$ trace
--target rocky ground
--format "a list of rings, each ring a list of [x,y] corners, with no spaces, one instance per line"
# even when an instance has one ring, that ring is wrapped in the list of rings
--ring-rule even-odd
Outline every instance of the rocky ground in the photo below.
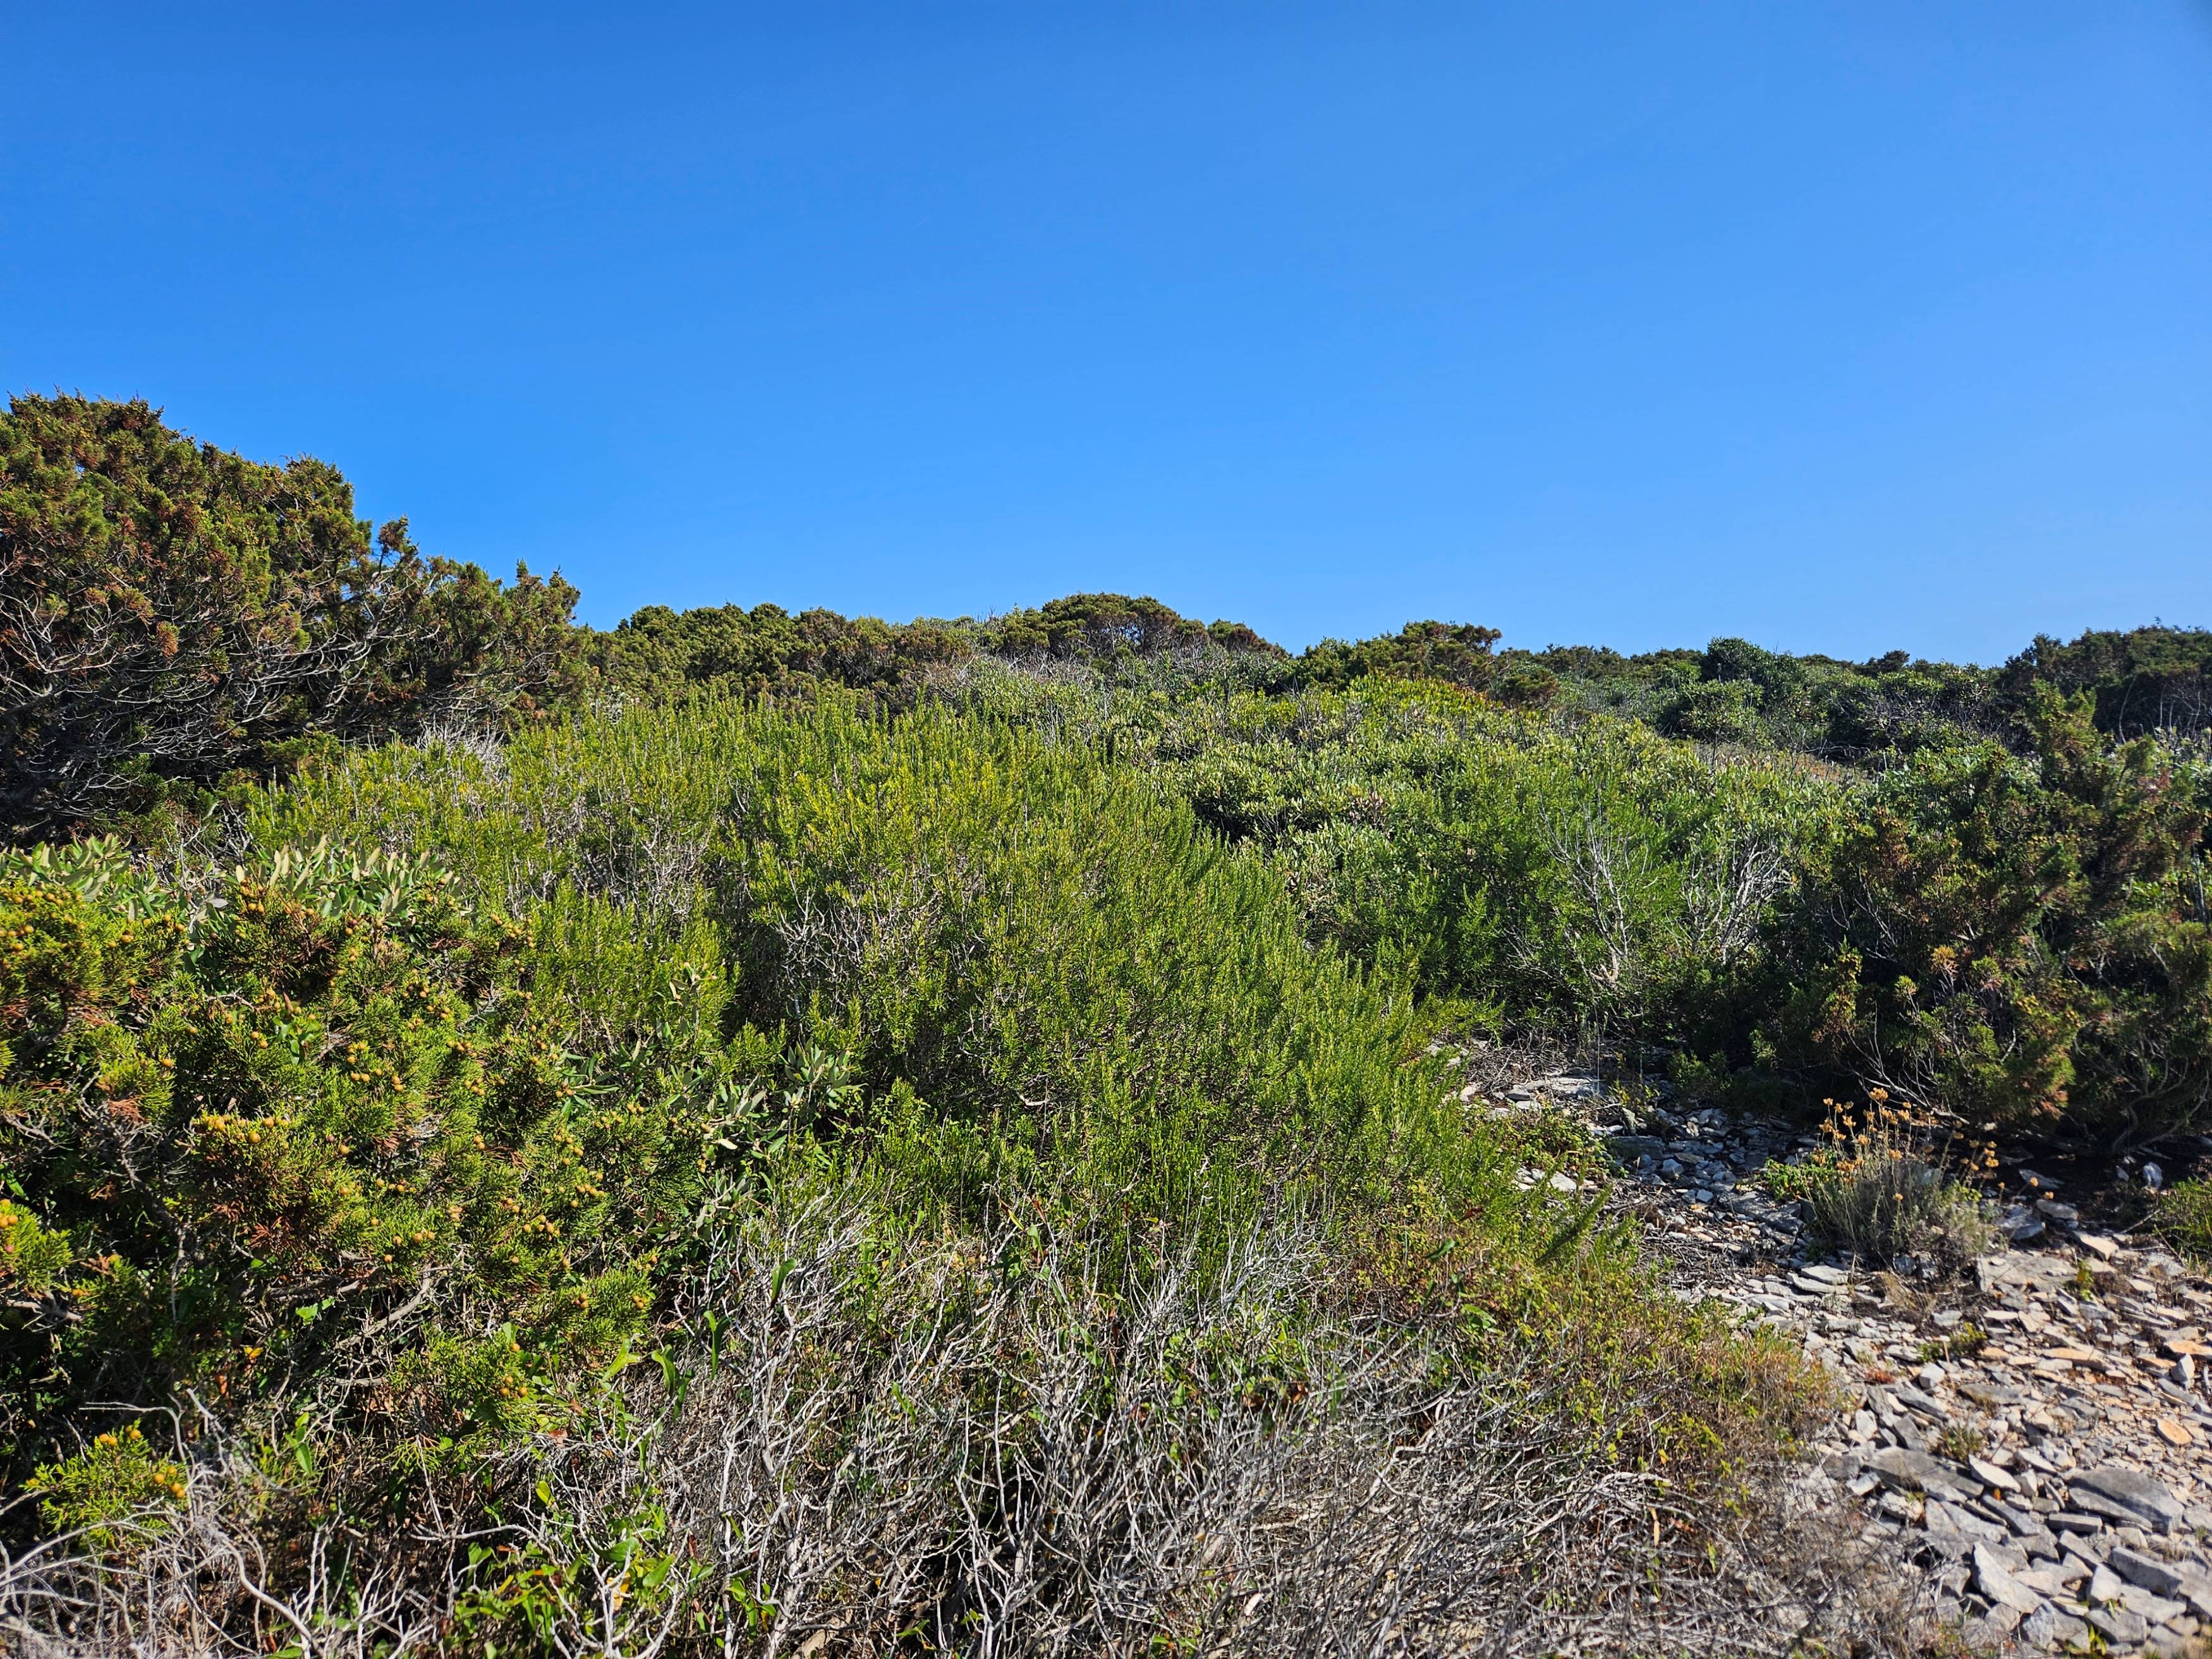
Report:
[[[1632,1108],[1590,1077],[1565,1072],[1514,1083],[1496,1076],[1468,1084],[1463,1097],[1500,1114],[1561,1109],[1601,1135],[1623,1171],[1613,1201],[1636,1212],[1663,1243],[1680,1296],[1721,1298],[1796,1339],[1835,1379],[1841,1408],[1819,1440],[1803,1498],[1835,1513],[1917,1591],[1928,1639],[1989,1654],[2076,1650],[2126,1654],[2212,1650],[2212,1291],[2204,1277],[2154,1242],[2096,1231],[2050,1175],[2006,1159],[1992,1193],[2000,1225],[1968,1272],[1905,1260],[1881,1269],[1830,1257],[1805,1240],[1801,1206],[1771,1195],[1765,1166],[1801,1157],[1814,1145],[1793,1127],[1669,1104],[1664,1093]],[[1572,1182],[1530,1169],[1522,1178]]]

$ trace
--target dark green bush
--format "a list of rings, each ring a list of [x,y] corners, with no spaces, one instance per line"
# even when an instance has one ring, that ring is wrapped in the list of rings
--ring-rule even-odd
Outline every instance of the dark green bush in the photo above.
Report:
[[[1665,734],[1701,742],[1746,745],[1759,744],[1768,733],[1762,714],[1766,695],[1760,686],[1747,679],[1703,681],[1686,688],[1661,711],[1655,724]]]
[[[793,616],[775,605],[703,607],[679,613],[663,606],[645,606],[609,633],[591,635],[586,650],[605,690],[624,701],[697,693],[790,701],[836,690],[855,692],[887,708],[910,709],[951,669],[980,657],[1085,664],[1111,669],[1176,654],[1265,660],[1287,674],[1284,654],[1241,623],[1201,624],[1151,599],[1080,593],[989,618],[890,623],[872,618],[851,619],[819,607]]]
[[[1154,656],[1177,651],[1249,652],[1279,659],[1285,654],[1243,624],[1225,621],[1204,625],[1148,597],[1133,598],[1114,593],[1085,593],[1050,600],[1036,610],[1017,610],[971,627],[981,648],[993,655],[1018,659],[1042,657],[1082,660],[1111,659],[1126,655]]]
[[[2212,726],[2212,629],[2154,627],[2124,631],[2091,630],[2068,642],[2041,635],[1996,675],[1996,690],[2009,708],[2027,708],[2037,687],[2047,686],[2069,697],[2087,693],[2093,699],[2096,729],[2122,740],[2159,732],[2199,732]]]
[[[2206,910],[2204,835],[2212,808],[2204,768],[2146,738],[2112,748],[2099,739],[2086,698],[2068,703],[2045,690],[2030,704],[2033,758],[2021,758],[1992,744],[1929,750],[1871,785],[1833,841],[1810,848],[1802,896],[1776,934],[1774,957],[1780,1009],[1761,1036],[1768,1056],[1881,1080],[1912,1098],[2009,1126],[2151,1134],[2198,1121],[2212,1091],[2212,917]]]
[[[318,735],[370,738],[456,714],[480,722],[532,713],[574,696],[574,588],[522,572],[504,589],[475,567],[422,558],[398,520],[377,532],[354,517],[351,489],[334,468],[307,458],[265,466],[188,440],[144,404],[19,395],[0,418],[0,830],[21,841],[216,785],[234,773],[268,775]]]
[[[1525,656],[1504,660],[1493,653],[1500,632],[1492,628],[1431,620],[1410,623],[1398,633],[1350,643],[1330,638],[1308,649],[1297,661],[1297,684],[1304,688],[1340,690],[1364,678],[1432,681],[1480,693],[1506,707],[1536,708],[1549,703],[1559,690],[1558,678],[1546,667]]]
[[[852,620],[820,608],[793,615],[767,603],[749,611],[733,605],[678,612],[664,606],[645,606],[590,644],[605,689],[623,698],[664,696],[699,689],[732,696],[787,698],[834,685],[868,694],[897,708],[914,705],[933,669],[972,655],[973,645],[957,632],[933,624],[891,625],[870,618]]]

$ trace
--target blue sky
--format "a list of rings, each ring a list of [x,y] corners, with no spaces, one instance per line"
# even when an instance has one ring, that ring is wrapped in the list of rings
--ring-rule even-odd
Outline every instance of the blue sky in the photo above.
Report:
[[[148,398],[195,434],[258,457],[318,453],[349,473],[366,515],[407,514],[432,551],[568,573],[601,624],[642,603],[777,602],[896,617],[988,612],[1084,588],[1135,591],[1299,645],[1434,616],[1500,626],[1512,643],[1601,642],[1633,650],[1737,633],[1784,648],[2001,659],[2033,635],[2150,620],[2212,623],[2212,4],[2206,0],[1619,5],[838,4],[762,7],[9,7],[0,23],[11,112],[0,137],[0,386]]]

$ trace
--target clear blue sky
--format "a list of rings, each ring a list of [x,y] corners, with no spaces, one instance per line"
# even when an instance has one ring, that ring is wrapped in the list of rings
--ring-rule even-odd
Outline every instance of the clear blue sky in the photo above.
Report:
[[[0,18],[0,386],[148,398],[196,435],[264,458],[314,453],[355,480],[364,514],[408,514],[432,551],[568,573],[601,624],[643,603],[777,602],[902,617],[1000,610],[1082,588],[1148,592],[1188,612],[1243,618],[1291,646],[1435,616],[1501,626],[1513,643],[1601,642],[1632,649],[1739,633],[1784,648],[2002,659],[2038,630],[2212,618],[2212,5],[2208,0],[1698,4],[854,4],[794,0],[777,6],[9,6]]]

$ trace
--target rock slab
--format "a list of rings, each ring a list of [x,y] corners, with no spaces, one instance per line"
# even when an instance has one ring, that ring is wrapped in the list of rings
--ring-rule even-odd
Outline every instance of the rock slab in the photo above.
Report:
[[[2185,1522],[2183,1506],[2168,1488],[2155,1478],[2124,1466],[2110,1465],[2075,1474],[2069,1480],[2070,1494],[2076,1508],[2114,1518],[2148,1525],[2163,1533],[2174,1533]]]

